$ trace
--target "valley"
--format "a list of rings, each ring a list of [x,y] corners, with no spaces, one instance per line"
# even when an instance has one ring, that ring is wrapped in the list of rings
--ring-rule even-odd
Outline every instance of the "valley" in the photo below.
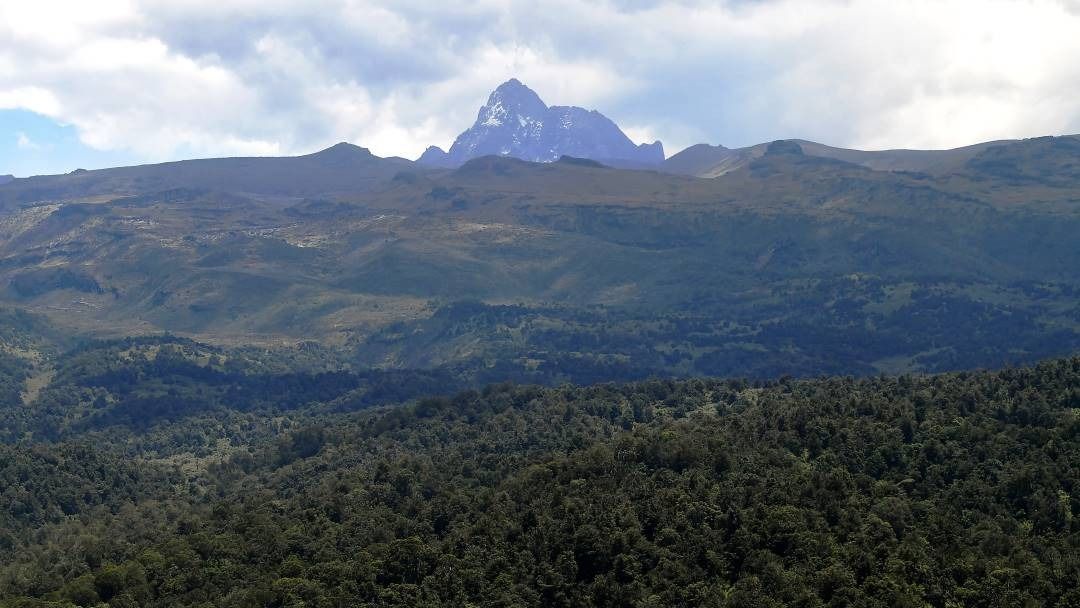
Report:
[[[1080,137],[1068,136],[986,142],[952,150],[849,150],[802,140],[779,140],[742,148],[698,145],[665,159],[661,142],[637,144],[597,110],[548,105],[516,79],[498,87],[448,152],[432,147],[414,162],[343,143],[304,156],[202,159],[0,180],[0,608],[527,606],[891,607],[1076,606],[1080,600]]]

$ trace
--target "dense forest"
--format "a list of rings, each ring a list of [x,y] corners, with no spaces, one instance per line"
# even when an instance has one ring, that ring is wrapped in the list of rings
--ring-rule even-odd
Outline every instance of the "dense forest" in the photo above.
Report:
[[[690,297],[691,303],[662,310],[607,307],[574,308],[561,306],[535,307],[465,301],[445,302],[429,318],[391,324],[353,345],[352,359],[367,367],[400,360],[414,368],[453,367],[468,373],[473,384],[512,379],[530,382],[587,384],[642,379],[653,375],[772,378],[784,375],[803,376],[952,371],[1020,365],[1080,351],[1080,290],[1068,285],[1017,283],[1006,288],[970,282],[912,281],[893,283],[870,276],[855,275],[833,280],[801,280],[774,286],[751,296],[704,289]]]
[[[420,397],[454,378],[427,374],[414,379],[320,369],[316,351],[303,372],[302,352],[286,365],[241,352],[216,352],[181,339],[101,343],[58,361],[54,380],[31,408],[5,407],[9,433],[0,449],[0,601],[3,608],[172,606],[331,607],[362,606],[985,606],[1080,607],[1080,358],[1052,360],[1027,368],[917,376],[759,381],[690,379],[557,387],[499,384],[446,397]],[[155,414],[133,418],[133,406]]]

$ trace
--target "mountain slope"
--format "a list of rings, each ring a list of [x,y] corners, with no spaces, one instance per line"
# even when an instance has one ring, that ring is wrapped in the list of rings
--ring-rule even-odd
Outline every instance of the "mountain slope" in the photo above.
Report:
[[[308,181],[304,196],[252,194],[261,183],[250,177],[220,184],[238,192],[184,188],[127,195],[133,181],[118,181],[120,192],[28,205],[0,212],[0,302],[43,314],[69,332],[102,337],[171,331],[213,342],[279,344],[317,338],[363,366],[447,368],[470,377],[592,381],[662,374],[754,375],[844,373],[986,366],[1070,353],[1080,346],[1080,287],[1075,162],[1080,155],[1065,141],[1011,143],[943,176],[882,171],[806,153],[803,144],[788,141],[765,146],[762,155],[715,179],[618,169],[580,158],[537,164],[497,155],[473,159],[455,170],[425,170],[395,159],[357,161],[356,150],[290,161],[318,165],[334,179]],[[374,181],[356,180],[357,168],[373,167]],[[107,193],[110,182],[90,184]]]
[[[323,195],[331,193],[363,193],[390,179],[397,173],[415,167],[412,162],[398,158],[383,159],[372,155],[368,150],[351,144],[341,143],[322,151],[305,156],[202,159],[90,171],[80,170],[66,175],[34,177],[14,180],[0,187],[0,206],[7,207],[28,203],[85,198],[131,196],[175,189],[204,190],[284,198]]]
[[[619,164],[655,165],[665,160],[661,143],[636,145],[610,120],[598,112],[576,107],[546,106],[537,94],[516,79],[511,79],[492,92],[486,104],[480,108],[475,124],[457,138],[447,153],[436,147],[428,148],[418,161],[422,164],[444,167],[458,166],[471,159],[489,155],[507,156],[534,162],[552,162],[563,156],[585,158]]]

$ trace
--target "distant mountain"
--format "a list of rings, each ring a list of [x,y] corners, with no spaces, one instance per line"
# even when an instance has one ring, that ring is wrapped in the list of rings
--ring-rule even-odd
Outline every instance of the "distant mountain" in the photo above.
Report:
[[[995,145],[986,147],[965,163],[964,172],[981,181],[990,180],[1007,183],[1012,186],[1044,185],[1061,188],[1080,188],[1080,136],[1041,137],[1024,140],[1013,145]]]
[[[389,180],[399,172],[413,168],[414,164],[406,159],[377,157],[365,148],[346,143],[340,143],[325,150],[304,156],[201,159],[89,171],[80,169],[64,175],[39,176],[11,181],[0,188],[0,207],[47,201],[59,201],[98,196],[130,196],[182,188],[277,197],[300,197],[331,193],[361,193],[369,191],[377,184]]]
[[[1015,140],[991,141],[949,150],[907,150],[903,149],[872,151],[839,148],[805,140],[794,140],[807,155],[844,161],[880,171],[903,171],[941,175],[960,170],[970,161],[991,148],[1022,142]],[[659,168],[664,171],[679,174],[710,178],[720,176],[747,165],[753,160],[764,155],[769,144],[765,143],[747,147],[733,149],[705,144],[694,145],[668,158]],[[1067,135],[1064,139],[1076,139]]]
[[[456,167],[472,159],[489,155],[508,156],[532,162],[553,162],[564,156],[589,159],[620,167],[641,167],[657,165],[665,160],[661,142],[635,145],[614,122],[598,112],[572,106],[547,106],[536,93],[516,79],[511,79],[492,92],[486,104],[480,108],[475,124],[456,138],[448,153],[432,145],[417,161],[422,164],[439,167]]]
[[[443,167],[447,168],[454,167],[455,163],[450,158],[446,151],[437,146],[429,146],[416,161],[417,163],[432,167]]]
[[[9,174],[10,175],[0,175],[0,185],[6,184],[15,180],[14,176]]]

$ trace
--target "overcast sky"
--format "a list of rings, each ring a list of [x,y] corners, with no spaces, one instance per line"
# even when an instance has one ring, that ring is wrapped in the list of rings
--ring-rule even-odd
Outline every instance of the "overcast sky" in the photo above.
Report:
[[[586,106],[611,116],[636,142],[662,140],[669,155],[694,142],[739,146],[796,136],[851,148],[952,147],[984,140],[1080,132],[1080,0],[735,0],[714,2],[633,0],[480,0],[473,2],[414,0],[76,0],[0,0],[0,173],[24,175],[191,157],[306,153],[346,140],[385,156],[417,157],[431,143],[447,148],[457,133],[469,126],[492,88],[516,76],[550,104]]]

